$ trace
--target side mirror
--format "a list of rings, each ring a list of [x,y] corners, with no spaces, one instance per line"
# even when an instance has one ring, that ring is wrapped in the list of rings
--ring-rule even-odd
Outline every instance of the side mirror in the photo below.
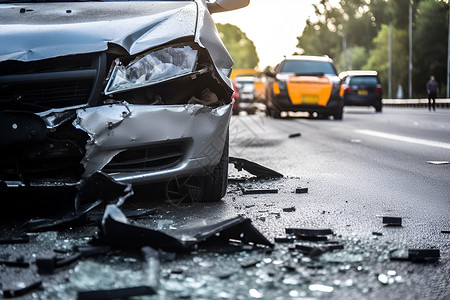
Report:
[[[229,11],[242,8],[248,5],[250,1],[251,0],[217,0],[214,2],[208,2],[207,5],[209,11],[212,15],[212,13]]]
[[[273,72],[268,68],[266,68],[263,73],[265,74],[263,75],[270,77],[274,77],[272,78],[276,77],[276,74]]]

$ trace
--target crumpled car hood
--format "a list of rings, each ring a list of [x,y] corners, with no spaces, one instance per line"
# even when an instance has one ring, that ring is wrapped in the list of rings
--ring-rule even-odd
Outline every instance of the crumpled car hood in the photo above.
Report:
[[[195,36],[197,20],[198,7],[195,2],[134,2],[96,2],[46,3],[6,4],[0,5],[0,61],[10,60],[31,61],[67,55],[105,51],[110,42],[121,46],[132,55],[181,37]]]

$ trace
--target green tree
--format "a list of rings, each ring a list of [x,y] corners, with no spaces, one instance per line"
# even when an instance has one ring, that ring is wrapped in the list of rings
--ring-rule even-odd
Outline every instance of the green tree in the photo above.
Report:
[[[259,60],[256,49],[253,42],[246,35],[241,29],[234,25],[228,23],[226,24],[217,23],[216,26],[220,35],[222,41],[226,47],[234,61],[234,68],[254,68],[258,66]]]
[[[449,9],[448,4],[442,1],[430,0],[424,0],[418,6],[418,10],[416,20],[416,26],[413,35],[413,88],[416,95],[421,96],[426,96],[425,84],[430,75],[434,75],[440,84],[441,96],[445,95],[444,88],[446,86],[447,58],[448,18]]]
[[[409,58],[408,47],[409,35],[407,30],[401,30],[393,28],[392,31],[392,57],[395,59],[392,59],[392,88],[394,95],[400,85],[403,91],[406,91],[408,86],[408,66]],[[381,29],[373,42],[374,46],[370,52],[368,63],[362,68],[378,70],[381,82],[386,91],[388,87],[389,67],[389,61],[388,57],[389,53],[388,45],[389,27],[388,25],[382,25]]]

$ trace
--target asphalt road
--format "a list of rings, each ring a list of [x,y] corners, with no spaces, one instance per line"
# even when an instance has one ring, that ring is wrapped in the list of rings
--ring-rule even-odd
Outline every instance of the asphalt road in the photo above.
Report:
[[[124,208],[157,208],[157,213],[149,218],[136,221],[139,225],[159,229],[178,229],[188,224],[208,224],[240,215],[249,218],[257,229],[274,244],[273,249],[248,251],[234,253],[194,252],[161,263],[159,294],[146,299],[450,299],[450,235],[446,232],[450,231],[450,165],[428,163],[450,161],[450,110],[429,111],[422,109],[385,108],[382,114],[376,114],[371,108],[350,108],[345,110],[343,121],[309,119],[300,116],[273,120],[261,114],[233,116],[230,128],[230,156],[244,158],[282,173],[283,179],[257,180],[244,171],[238,171],[230,165],[230,182],[227,195],[220,203],[171,203],[156,201],[154,193],[150,191],[128,200]],[[52,275],[37,275],[34,264],[28,269],[11,268],[0,265],[2,289],[25,285],[36,280],[43,280],[43,287],[22,298],[45,299],[74,299],[78,290],[133,286],[145,280],[145,264],[133,255],[116,252],[105,257],[84,259]],[[29,244],[0,245],[2,259],[13,259],[20,255],[31,263],[43,253],[52,249],[70,249],[72,245],[86,243],[98,230],[93,226],[31,234]],[[330,229],[333,233],[325,242],[296,241],[292,243],[278,243],[275,239],[286,235],[286,228]],[[394,254],[404,255],[408,249],[440,249],[438,262],[417,263],[392,259]],[[302,253],[296,245],[322,249],[328,245],[338,245],[344,248],[315,255]],[[244,195],[243,189],[277,189],[276,194]],[[402,226],[384,226],[382,216],[401,217]],[[19,221],[2,224],[1,233],[18,231]],[[307,193],[298,194],[294,191],[300,187],[309,189]]]

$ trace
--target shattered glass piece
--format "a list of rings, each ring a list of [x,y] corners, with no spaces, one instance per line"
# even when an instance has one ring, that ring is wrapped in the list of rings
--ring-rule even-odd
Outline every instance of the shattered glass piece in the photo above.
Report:
[[[394,270],[388,270],[387,273],[388,276],[395,276],[396,275],[396,271]]]
[[[252,298],[259,299],[263,298],[263,296],[261,292],[260,292],[256,289],[250,289],[249,292],[250,297]]]
[[[188,46],[182,47],[170,47],[151,52],[137,58],[132,62],[126,66],[122,65],[119,60],[116,60],[116,64],[105,91],[106,95],[116,92],[137,88],[154,84],[185,75],[191,73],[194,69],[197,58],[198,51]]]
[[[246,260],[242,262],[241,263],[241,267],[244,268],[249,268],[257,265],[260,261],[259,259],[257,259],[251,258]]]
[[[229,157],[229,163],[230,163],[234,164],[235,168],[239,170],[240,171],[243,169],[259,178],[278,178],[283,177],[283,175],[275,171],[258,164],[247,160],[245,159],[233,157]]]
[[[389,280],[388,276],[385,274],[379,274],[378,277],[378,281],[385,285],[387,285]]]
[[[309,290],[315,292],[313,291],[321,292],[330,293],[334,290],[333,287],[320,284],[311,284],[313,285],[309,285]]]

